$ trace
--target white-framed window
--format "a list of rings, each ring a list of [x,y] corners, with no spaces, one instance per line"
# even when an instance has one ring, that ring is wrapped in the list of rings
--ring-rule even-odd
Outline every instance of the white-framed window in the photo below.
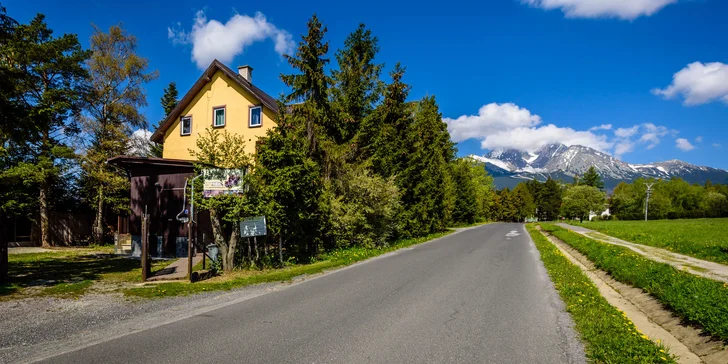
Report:
[[[190,116],[186,116],[181,118],[181,120],[180,125],[181,123],[180,134],[183,136],[189,135],[191,134],[192,126],[192,117]]]
[[[262,124],[262,106],[255,106],[250,108],[249,128],[250,127],[260,127]]]
[[[221,106],[219,107],[214,107],[213,110],[213,127],[225,127],[226,111],[225,106]]]

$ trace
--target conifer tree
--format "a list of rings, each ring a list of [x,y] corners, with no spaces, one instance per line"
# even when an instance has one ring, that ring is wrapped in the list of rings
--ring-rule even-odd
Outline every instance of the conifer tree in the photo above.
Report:
[[[363,23],[345,39],[344,48],[336,52],[336,57],[339,69],[332,71],[332,76],[335,86],[332,90],[332,98],[337,113],[336,122],[340,138],[336,140],[339,144],[348,142],[356,135],[363,120],[370,116],[381,95],[383,84],[379,79],[383,65],[374,63],[374,58],[379,51],[378,38],[373,36]]]
[[[543,187],[540,192],[538,206],[540,217],[541,220],[550,221],[554,220],[558,217],[562,202],[562,193],[561,188],[557,182],[550,177],[549,177],[543,185]]]
[[[443,127],[442,117],[434,97],[430,96],[415,104],[413,121],[406,130],[407,136],[404,143],[400,143],[401,150],[396,152],[398,156],[396,174],[396,183],[403,192],[402,202],[405,209],[405,232],[415,236],[419,236],[444,229],[451,222],[456,196],[455,188],[449,168],[454,155],[454,147],[450,141],[447,129]]]
[[[587,171],[582,177],[579,184],[588,186],[595,187],[600,190],[604,190],[604,183],[594,166],[591,166]]]
[[[357,143],[359,147],[359,160],[369,160],[374,172],[386,178],[393,176],[402,169],[407,157],[408,147],[408,130],[412,120],[412,108],[405,102],[411,87],[402,81],[405,70],[398,62],[391,73],[392,83],[387,86],[383,101],[376,109],[373,116],[365,120],[357,136]]]
[[[178,91],[175,82],[170,82],[166,88],[164,89],[164,93],[160,100],[164,113],[165,117],[156,125],[155,129],[159,129],[163,121],[172,111],[176,107],[178,103]],[[159,158],[163,157],[163,144],[159,143],[152,143],[150,150],[150,155]]]
[[[72,140],[78,130],[76,117],[81,108],[82,90],[81,86],[87,75],[83,67],[84,61],[90,54],[83,50],[75,34],[66,34],[55,38],[52,30],[48,28],[43,15],[39,14],[28,23],[14,26],[11,32],[5,31],[5,40],[0,45],[0,63],[5,75],[15,77],[10,86],[13,108],[3,108],[2,112],[18,118],[5,125],[6,136],[14,139],[7,142],[13,146],[7,152],[16,159],[0,171],[0,180],[13,181],[35,190],[37,204],[42,247],[51,245],[49,226],[49,206],[53,200],[51,193],[75,156]],[[5,16],[1,21],[6,25],[15,23]]]

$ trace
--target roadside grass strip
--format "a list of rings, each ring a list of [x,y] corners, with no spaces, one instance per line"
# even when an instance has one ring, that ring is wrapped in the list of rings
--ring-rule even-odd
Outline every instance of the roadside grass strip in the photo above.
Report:
[[[589,278],[577,266],[573,264],[552,244],[529,223],[527,229],[540,253],[543,262],[553,283],[565,304],[586,347],[587,356],[591,362],[600,363],[676,363],[663,346],[656,344],[638,330],[625,314],[609,304]]]
[[[728,218],[715,218],[711,219],[659,220],[651,221],[615,221],[577,222],[569,221],[569,223],[591,229],[629,242],[662,248],[669,251],[723,264],[728,264]]]
[[[600,269],[605,271],[618,281],[639,288],[653,296],[670,310],[687,322],[701,328],[707,333],[723,341],[728,340],[728,284],[697,276],[676,269],[670,265],[650,260],[626,248],[596,241],[551,224],[541,224],[542,228],[563,241],[584,255]]]
[[[315,261],[309,264],[302,264],[278,269],[256,270],[240,270],[204,281],[195,283],[183,282],[171,282],[126,289],[122,292],[128,296],[144,298],[159,298],[233,289],[262,283],[291,281],[294,277],[316,274],[329,270],[349,265],[393,251],[439,238],[452,233],[452,229],[420,238],[400,240],[386,246],[375,248],[369,248],[355,247],[336,250],[322,255]]]

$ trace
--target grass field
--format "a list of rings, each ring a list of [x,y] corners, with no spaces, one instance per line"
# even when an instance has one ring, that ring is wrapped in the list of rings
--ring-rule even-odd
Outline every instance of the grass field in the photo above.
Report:
[[[526,226],[539,252],[549,275],[574,321],[577,330],[585,343],[587,355],[591,362],[600,363],[674,363],[674,359],[667,353],[664,347],[658,346],[638,331],[632,322],[621,312],[612,306],[602,297],[597,288],[580,269],[563,256],[559,250],[531,225]]]
[[[605,234],[631,242],[663,248],[670,251],[724,264],[728,264],[728,218],[714,219],[663,220],[649,221],[608,221],[573,223],[591,229],[599,231]]]
[[[112,255],[113,247],[98,247],[93,249],[83,248],[74,248],[60,249],[49,252],[16,254],[9,255],[9,275],[11,283],[6,285],[0,285],[0,300],[32,296],[40,296],[77,297],[84,294],[95,282],[103,282],[112,284],[141,282],[141,268],[140,261]],[[171,261],[158,261],[153,263],[152,270],[156,271],[171,263]]]
[[[543,228],[587,257],[596,267],[605,271],[618,281],[641,289],[653,296],[679,317],[702,328],[706,332],[724,341],[728,340],[728,284],[697,276],[676,269],[670,265],[650,260],[627,248],[597,241],[551,224],[540,224]]]

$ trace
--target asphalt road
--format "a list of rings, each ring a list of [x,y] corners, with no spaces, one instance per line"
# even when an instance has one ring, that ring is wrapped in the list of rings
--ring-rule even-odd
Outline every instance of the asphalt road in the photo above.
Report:
[[[108,341],[47,359],[49,363],[402,363],[580,363],[585,362],[583,349],[574,332],[571,321],[546,274],[535,247],[521,224],[492,224],[471,229],[307,281],[297,285],[176,322]]]

